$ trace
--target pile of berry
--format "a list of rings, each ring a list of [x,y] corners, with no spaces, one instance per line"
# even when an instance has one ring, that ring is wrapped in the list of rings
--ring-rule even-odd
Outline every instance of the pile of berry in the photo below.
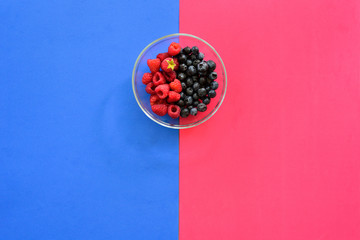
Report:
[[[173,42],[169,45],[168,52],[158,54],[156,59],[148,59],[147,64],[151,72],[143,75],[142,81],[146,86],[145,91],[150,94],[150,102],[153,112],[159,116],[163,116],[167,114],[174,119],[180,116],[184,118],[190,115],[196,116],[198,112],[205,112],[209,103],[216,95],[216,90],[219,86],[216,81],[217,75],[215,71],[216,65],[213,60],[204,61],[204,54],[199,51],[198,47],[186,47],[182,49],[178,43]]]

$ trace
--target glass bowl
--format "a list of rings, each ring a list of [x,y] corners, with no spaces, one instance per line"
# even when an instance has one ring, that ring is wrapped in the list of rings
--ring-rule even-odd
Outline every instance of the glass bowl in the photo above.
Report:
[[[148,45],[139,55],[135,63],[132,76],[132,85],[135,98],[142,111],[151,119],[155,122],[163,126],[175,129],[183,129],[197,126],[211,118],[219,108],[223,101],[226,93],[227,81],[227,77],[224,64],[219,55],[212,46],[202,39],[193,35],[180,33],[165,36],[156,40]],[[195,116],[190,115],[186,118],[172,119],[169,115],[159,116],[152,112],[150,102],[150,95],[145,90],[145,86],[142,82],[143,73],[150,72],[147,64],[147,60],[156,58],[157,54],[167,52],[169,46],[172,42],[176,42],[180,44],[182,48],[189,46],[189,47],[198,46],[200,52],[204,53],[205,57],[204,60],[213,60],[216,64],[215,72],[217,72],[218,76],[216,80],[218,82],[219,86],[215,93],[217,93],[216,97],[212,99],[205,112],[200,112]]]

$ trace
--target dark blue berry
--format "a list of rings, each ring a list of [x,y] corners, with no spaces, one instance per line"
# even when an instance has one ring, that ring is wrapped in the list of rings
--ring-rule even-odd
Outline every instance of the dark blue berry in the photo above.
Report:
[[[217,95],[216,94],[215,90],[211,90],[208,92],[208,96],[211,98],[213,98]]]
[[[203,112],[205,112],[207,110],[207,106],[203,103],[200,103],[200,105],[199,103],[197,107],[198,111]]]
[[[184,100],[185,104],[189,106],[190,105],[192,105],[193,101],[193,100],[192,96],[186,96]]]
[[[193,76],[192,77],[193,81],[196,82],[199,80],[199,77],[195,75]]]
[[[193,95],[193,99],[196,100],[200,99],[199,98],[198,94],[195,92]]]
[[[208,61],[207,61],[209,68],[210,71],[214,71],[216,69],[216,65],[214,61],[210,60]]]
[[[181,107],[185,106],[185,104],[183,100],[181,98],[177,103],[177,105]]]
[[[204,54],[200,52],[197,57],[198,60],[203,60],[204,58]]]
[[[198,91],[200,87],[200,84],[197,82],[195,82],[192,87],[193,87],[194,92],[195,91]]]
[[[184,94],[186,93],[182,92],[180,94],[180,99],[184,99],[186,95]]]
[[[178,59],[179,63],[183,63],[186,62],[187,58],[185,54],[179,54]]]
[[[197,55],[193,53],[190,57],[191,60],[193,61],[197,60]]]
[[[199,80],[200,85],[205,85],[206,83],[206,78],[204,77],[200,77]]]
[[[196,101],[193,102],[193,106],[196,107],[197,107],[197,106],[200,102],[196,100]]]
[[[185,82],[181,82],[182,89],[186,89],[187,86]]]
[[[208,92],[211,90],[210,86],[208,86],[205,88],[207,93]]]
[[[203,97],[206,96],[207,92],[205,88],[200,88],[197,92],[199,97]]]
[[[197,67],[197,66],[201,61],[197,59],[193,61],[193,66]]]
[[[212,81],[210,85],[211,89],[215,90],[219,87],[218,82],[214,81],[213,82]]]
[[[211,72],[208,76],[209,79],[213,80],[217,79],[217,73],[215,72]]]
[[[183,48],[183,52],[186,54],[190,54],[192,50],[191,49],[191,48],[187,46],[188,47]]]
[[[193,79],[189,77],[189,78],[186,79],[186,84],[188,87],[192,86],[194,82],[193,83]]]
[[[191,76],[196,74],[196,68],[193,66],[189,66],[186,73],[187,73],[187,75]]]
[[[179,78],[177,79],[181,81],[185,80],[186,76],[186,74],[184,73],[179,73],[177,77]]]
[[[198,112],[197,107],[196,109],[195,107],[191,109],[190,112],[191,115],[196,116]]]
[[[196,54],[196,56],[199,52],[199,48],[197,46],[193,46],[192,49],[193,54]]]
[[[180,116],[184,118],[188,117],[190,112],[189,109],[185,108],[183,108],[180,113]]]
[[[200,62],[197,66],[198,71],[201,72],[206,72],[208,69],[208,65],[205,61],[201,61],[203,62]]]
[[[205,98],[202,102],[207,105],[210,104],[210,98]]]
[[[189,110],[190,110],[194,107],[191,105],[187,107]]]
[[[182,72],[186,72],[187,68],[187,65],[183,63],[179,65],[179,71]]]
[[[186,95],[191,96],[192,96],[194,92],[193,88],[189,87],[187,88],[186,89]],[[212,91],[214,91],[213,89]]]
[[[193,64],[192,61],[193,60],[188,59],[187,61],[186,59],[186,64],[187,66],[191,66]]]

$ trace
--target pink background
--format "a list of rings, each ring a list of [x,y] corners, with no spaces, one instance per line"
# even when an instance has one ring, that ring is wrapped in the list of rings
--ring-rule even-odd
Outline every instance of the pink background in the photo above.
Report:
[[[323,240],[327,239],[342,240],[360,239],[360,42],[360,1],[262,0],[195,1],[180,0],[180,32],[193,34],[205,39],[214,46],[222,57],[228,72],[228,91],[224,102],[219,111],[210,120],[196,128],[180,131],[180,240],[206,239],[211,240],[230,239]]]

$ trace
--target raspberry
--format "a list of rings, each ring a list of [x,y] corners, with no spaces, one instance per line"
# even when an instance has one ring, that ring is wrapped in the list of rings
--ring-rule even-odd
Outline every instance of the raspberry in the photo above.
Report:
[[[164,75],[165,79],[169,82],[172,82],[176,77],[176,72],[174,71],[172,71],[167,73],[165,72],[164,71]]]
[[[171,118],[175,119],[179,117],[180,115],[180,107],[176,105],[169,105],[168,109],[168,113]]]
[[[150,96],[150,104],[151,106],[157,104],[164,104],[165,102],[165,100],[164,99],[160,99],[158,95],[156,94],[154,94]]]
[[[154,75],[152,80],[155,86],[159,86],[158,85],[166,83],[166,81],[162,73],[160,72],[156,72]]]
[[[179,62],[177,58],[174,58],[174,61],[175,65],[174,69],[176,72],[179,68]]]
[[[170,55],[166,52],[164,53],[159,53],[157,56],[157,58],[159,58],[161,62],[166,58],[170,57]]]
[[[173,58],[168,58],[164,59],[161,63],[161,69],[166,72],[170,72],[175,70],[176,65]]]
[[[169,90],[170,88],[168,84],[164,84],[157,86],[155,89],[156,94],[158,95],[160,99],[164,99],[168,96]]]
[[[153,104],[151,108],[154,113],[160,116],[162,116],[166,115],[166,114],[168,110],[168,106],[165,104],[155,104],[154,106]]]
[[[180,53],[181,49],[181,48],[180,44],[176,43],[177,42],[172,42],[168,48],[168,51],[169,55],[174,56]]]
[[[153,82],[151,82],[147,84],[145,90],[147,93],[151,94],[155,94],[156,93],[155,90],[155,86]]]
[[[171,89],[172,90],[178,93],[181,93],[182,89],[181,82],[177,79],[174,80],[174,81],[169,84],[169,85]]]
[[[180,94],[174,91],[169,91],[168,96],[168,100],[167,98],[168,103],[177,102],[180,98]]]
[[[160,59],[156,58],[157,59],[149,59],[147,60],[147,64],[149,67],[151,72],[154,73],[159,71],[160,69]]]
[[[152,77],[153,77],[152,73],[144,73],[143,77],[142,78],[142,83],[146,85],[152,81]]]

